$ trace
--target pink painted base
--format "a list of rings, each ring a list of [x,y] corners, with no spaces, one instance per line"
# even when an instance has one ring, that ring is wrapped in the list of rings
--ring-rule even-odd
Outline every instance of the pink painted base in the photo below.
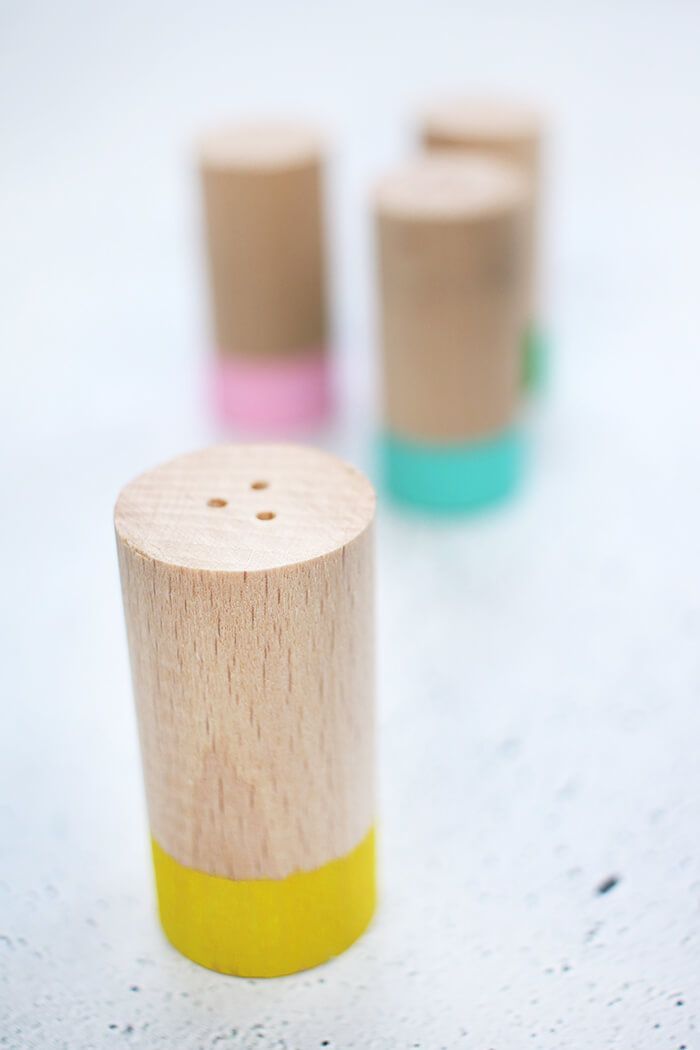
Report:
[[[270,361],[248,359],[221,354],[215,360],[212,372],[212,389],[213,403],[218,417],[223,424],[259,435],[280,436],[306,429],[325,420],[329,414],[331,405],[329,360],[326,354],[307,353],[302,355]]]

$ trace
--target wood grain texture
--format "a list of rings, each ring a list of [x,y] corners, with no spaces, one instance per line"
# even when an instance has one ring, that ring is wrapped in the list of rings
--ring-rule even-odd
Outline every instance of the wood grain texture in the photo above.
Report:
[[[327,343],[326,280],[323,203],[324,145],[312,129],[292,124],[254,124],[230,128],[207,135],[200,147],[200,169],[204,206],[207,251],[217,346],[220,352],[250,358],[291,355],[314,350],[322,354]]]
[[[531,206],[526,231],[529,265],[526,276],[526,300],[528,304],[528,321],[536,321],[538,298],[538,274],[539,234],[542,188],[541,164],[544,129],[542,117],[532,109],[517,103],[494,99],[465,98],[448,99],[435,103],[424,112],[420,125],[420,135],[424,147],[432,152],[449,150],[490,155],[505,162],[514,164],[529,180],[531,193]]]
[[[384,410],[386,427],[396,436],[432,442],[458,442],[497,434],[512,424],[519,405],[521,346],[525,315],[528,188],[524,179],[511,167],[485,157],[459,157],[429,156],[392,173],[380,183],[375,197],[384,377]]]
[[[326,453],[292,446],[221,446],[180,458],[137,479],[121,492],[114,515],[151,829],[160,846],[180,863],[208,873],[237,879],[282,878],[296,871],[308,871],[349,852],[366,836],[374,821],[373,728],[373,490],[362,474]]]

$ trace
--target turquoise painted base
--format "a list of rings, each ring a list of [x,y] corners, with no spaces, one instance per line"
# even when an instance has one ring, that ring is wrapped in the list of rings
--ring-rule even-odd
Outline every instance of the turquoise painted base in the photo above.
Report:
[[[514,430],[494,438],[457,444],[433,444],[409,441],[389,434],[384,435],[381,445],[383,475],[386,489],[399,502],[438,512],[460,512],[475,511],[503,501],[515,490],[522,474],[524,455],[522,436]]]
[[[536,324],[531,324],[526,331],[523,344],[522,379],[523,389],[528,393],[536,393],[542,390],[546,382],[549,369],[549,347],[548,342],[542,330]]]

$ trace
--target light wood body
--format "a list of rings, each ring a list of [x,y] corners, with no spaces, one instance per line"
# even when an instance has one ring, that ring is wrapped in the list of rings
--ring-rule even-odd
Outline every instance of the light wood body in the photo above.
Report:
[[[233,128],[209,135],[201,145],[200,158],[208,260],[217,347],[221,353],[249,358],[284,357],[312,351],[322,353],[327,342],[326,283],[323,201],[324,148],[318,136],[306,127],[262,124]]]
[[[324,452],[291,446],[220,446],[180,458],[136,479],[120,493],[115,518],[127,627],[152,832],[159,845],[182,865],[235,879],[283,878],[294,872],[312,870],[353,850],[367,835],[374,821],[373,608],[372,487],[360,473]]]
[[[487,154],[517,167],[530,182],[531,202],[526,231],[528,267],[525,278],[528,321],[535,322],[538,314],[539,227],[541,220],[541,173],[543,126],[540,116],[528,108],[520,105],[491,99],[457,98],[436,103],[425,112],[422,118],[420,132],[422,143],[427,150]]]
[[[375,198],[384,379],[385,426],[395,435],[419,441],[460,442],[500,432],[512,424],[519,404],[521,345],[524,317],[528,191],[525,182],[516,171],[488,158],[427,157],[388,176],[378,187]]]

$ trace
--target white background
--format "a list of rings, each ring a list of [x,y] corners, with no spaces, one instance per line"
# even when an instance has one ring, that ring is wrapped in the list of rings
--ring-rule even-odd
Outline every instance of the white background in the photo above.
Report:
[[[0,297],[2,461],[0,864],[0,1047],[18,1048],[148,1047],[175,1050],[312,1047],[625,1050],[700,1047],[700,489],[700,5],[692,2],[527,2],[225,3],[36,3],[0,2]],[[324,443],[371,469],[373,349],[371,241],[365,201],[372,178],[412,147],[412,115],[423,100],[448,88],[493,89],[542,104],[550,113],[546,309],[556,349],[551,387],[531,419],[533,454],[529,485],[513,508],[466,523],[436,525],[380,507],[378,587],[381,760],[382,903],[374,926],[349,953],[320,970],[268,983],[226,979],[193,966],[166,945],[155,922],[144,809],[111,522],[115,493],[135,472],[214,438],[200,395],[208,339],[192,143],[201,127],[228,115],[287,113],[319,119],[335,140],[331,198],[344,414]],[[621,881],[603,896],[595,888],[611,874]]]

